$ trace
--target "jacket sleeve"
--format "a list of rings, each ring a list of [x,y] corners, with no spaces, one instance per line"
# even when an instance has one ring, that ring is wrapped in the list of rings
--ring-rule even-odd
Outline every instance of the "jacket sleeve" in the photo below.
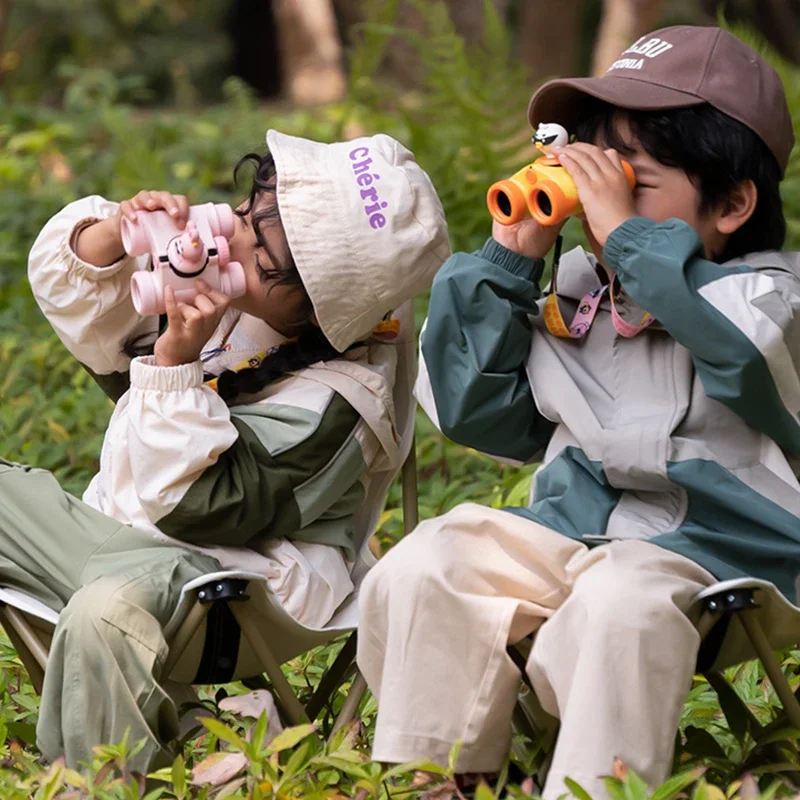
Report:
[[[439,426],[443,433],[455,441],[491,455],[523,462],[533,459],[547,444],[554,426],[537,411],[525,367],[531,345],[532,331],[529,315],[538,314],[536,302],[540,294],[538,283],[545,262],[517,255],[490,238],[479,253],[453,255],[434,278],[426,328],[422,336],[421,351]],[[418,397],[423,393],[418,385]]]
[[[29,255],[28,274],[34,296],[40,308],[65,346],[88,370],[112,399],[117,399],[127,385],[127,375],[130,359],[122,353],[122,345],[127,339],[156,332],[158,328],[158,317],[141,318],[135,310],[130,295],[131,274],[142,265],[137,259],[127,257],[109,266],[99,267],[87,263],[78,258],[73,249],[74,238],[81,228],[117,213],[118,205],[99,196],[90,196],[69,204],[46,224],[35,241]]]
[[[98,493],[132,490],[149,520],[168,536],[197,544],[245,545],[255,537],[289,537],[312,523],[352,515],[365,495],[361,480],[367,467],[362,446],[364,431],[358,413],[340,396],[328,388],[303,405],[301,397],[292,405],[267,401],[229,408],[213,390],[204,385],[201,362],[173,367],[157,367],[150,356],[131,362],[131,388],[117,405],[104,442]],[[324,542],[349,548],[349,540]]]
[[[624,291],[652,315],[690,353],[706,394],[730,408],[751,426],[767,435],[789,453],[800,453],[800,380],[797,367],[800,361],[800,280],[787,269],[781,269],[779,256],[775,267],[755,269],[744,264],[719,265],[704,258],[703,244],[689,224],[673,219],[659,224],[644,218],[632,218],[615,230],[605,243],[604,258],[606,265],[617,274]]]

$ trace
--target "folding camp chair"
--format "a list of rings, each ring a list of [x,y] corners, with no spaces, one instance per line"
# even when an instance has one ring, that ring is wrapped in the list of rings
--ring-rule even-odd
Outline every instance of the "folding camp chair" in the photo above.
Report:
[[[343,682],[355,672],[353,683],[334,724],[333,733],[354,717],[367,685],[355,667],[358,587],[366,572],[376,561],[368,546],[369,533],[375,532],[386,493],[398,472],[402,472],[404,529],[406,534],[416,526],[418,517],[414,430],[415,402],[411,393],[416,373],[416,340],[412,302],[407,302],[395,314],[401,321],[401,334],[394,344],[398,353],[394,392],[396,420],[403,468],[382,473],[372,481],[365,500],[354,521],[354,529],[366,532],[351,577],[356,588],[324,628],[314,629],[303,626],[285,611],[262,575],[231,569],[199,577],[184,586],[177,606],[164,631],[170,650],[161,678],[174,684],[197,685],[250,679],[256,685],[268,685],[285,724],[295,724],[316,719]],[[12,588],[0,585],[0,623],[17,651],[37,691],[41,692],[53,632],[58,620],[58,614],[34,598]],[[349,632],[348,640],[304,707],[279,668],[281,664]]]
[[[773,583],[752,579],[736,579],[717,583],[700,592],[695,599],[698,616],[697,627],[702,640],[697,662],[697,671],[703,674],[718,694],[730,688],[722,672],[724,668],[757,658],[762,664],[783,707],[783,712],[769,725],[770,731],[791,727],[800,730],[800,687],[793,693],[774,651],[800,644],[800,607],[791,604]],[[536,776],[540,786],[544,784],[558,728],[558,721],[544,711],[536,698],[524,668],[533,642],[532,636],[519,645],[509,648],[509,654],[521,671],[523,685],[514,714],[514,729],[532,739],[541,738],[541,752]],[[751,733],[757,741],[765,729],[752,714],[747,714]],[[793,780],[800,780],[800,773],[787,773]]]
[[[199,684],[253,678],[266,673],[280,713],[286,724],[315,720],[354,667],[356,646],[356,620],[357,590],[343,605],[324,629],[310,629],[301,625],[283,609],[262,575],[240,571],[225,571],[205,575],[185,584],[178,606],[165,629],[165,638],[170,644],[169,654],[163,670],[164,679],[181,684]],[[14,589],[0,587],[0,622],[28,672],[35,690],[41,693],[51,639],[59,615],[36,599]],[[349,636],[333,664],[322,678],[309,702],[302,705],[279,667],[286,661],[349,632]],[[412,447],[402,467],[404,531],[409,533],[417,524],[417,492],[415,455]],[[356,672],[353,684],[334,725],[334,732],[354,717],[366,687],[363,677]],[[227,626],[226,641],[209,643],[208,638],[220,625]],[[358,573],[352,576],[357,586],[370,565],[362,560]],[[209,624],[209,617],[218,616],[215,625]],[[235,633],[240,630],[244,635],[243,643]]]

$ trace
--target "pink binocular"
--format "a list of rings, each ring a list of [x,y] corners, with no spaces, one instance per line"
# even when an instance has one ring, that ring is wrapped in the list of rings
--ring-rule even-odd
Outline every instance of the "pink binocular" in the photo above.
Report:
[[[241,263],[230,260],[229,242],[235,231],[235,217],[230,205],[208,203],[190,207],[188,221],[184,230],[180,230],[166,211],[138,212],[136,224],[122,218],[121,229],[123,247],[130,256],[151,255],[152,262],[149,270],[135,272],[131,280],[131,294],[135,310],[143,316],[165,313],[164,292],[167,286],[173,286],[177,302],[191,303],[197,295],[195,281],[200,278],[214,288],[233,298],[242,296],[246,290],[245,274]]]

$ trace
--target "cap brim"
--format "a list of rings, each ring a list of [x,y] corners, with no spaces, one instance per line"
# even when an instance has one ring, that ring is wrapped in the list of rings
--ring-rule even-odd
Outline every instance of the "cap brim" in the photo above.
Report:
[[[693,94],[635,79],[621,77],[553,79],[541,86],[533,96],[528,107],[528,118],[534,129],[541,122],[562,124],[571,134],[579,120],[587,97],[592,97],[622,108],[640,110],[648,110],[685,107],[702,104],[707,101]]]

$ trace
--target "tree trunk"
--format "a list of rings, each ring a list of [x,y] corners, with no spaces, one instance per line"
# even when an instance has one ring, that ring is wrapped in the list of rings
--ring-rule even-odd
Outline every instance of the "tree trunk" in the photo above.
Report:
[[[800,62],[800,2],[796,0],[728,0],[724,8],[725,15],[729,22],[744,22],[749,26],[757,30],[783,57],[796,63]],[[708,24],[715,24],[718,0],[703,0],[701,5],[709,20]]]
[[[604,9],[592,62],[592,74],[596,76],[602,75],[621,53],[637,39],[650,31],[655,27],[663,5],[663,0],[604,0]]]
[[[0,0],[0,86],[2,85],[5,69],[4,48],[4,44],[10,13],[11,0]]]
[[[582,0],[558,0],[556,11],[552,0],[522,0],[520,8],[520,51],[523,61],[529,66],[532,76],[536,79],[575,75],[578,69]]]
[[[323,104],[341,99],[346,91],[347,83],[342,64],[342,49],[331,0],[274,0],[273,9],[278,35],[284,89],[293,102],[304,105]]]
[[[484,18],[483,0],[444,0],[456,31],[470,44],[478,43],[482,38]],[[404,42],[401,37],[396,36],[387,46],[382,68],[384,72],[402,84],[408,86],[413,86],[419,77],[419,66],[416,62],[413,48]],[[364,7],[371,0],[333,0],[342,28],[345,30],[365,20]],[[431,34],[426,30],[423,20],[411,0],[400,0],[394,25],[398,29]],[[491,0],[501,18],[505,21],[509,0]]]

